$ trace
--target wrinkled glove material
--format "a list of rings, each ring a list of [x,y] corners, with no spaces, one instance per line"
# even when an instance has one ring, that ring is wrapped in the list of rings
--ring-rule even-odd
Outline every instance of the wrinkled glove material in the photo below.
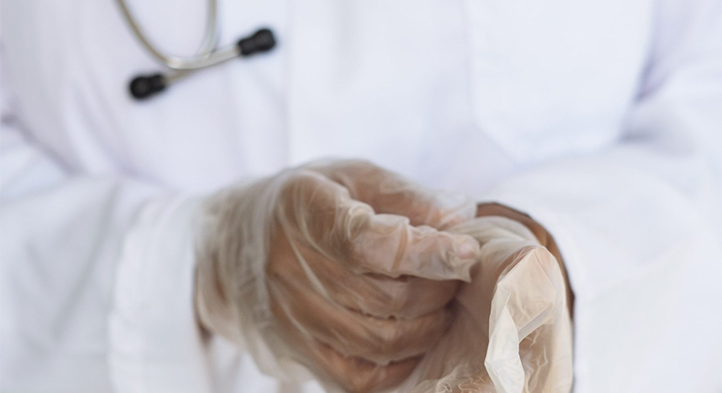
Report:
[[[471,219],[475,213],[475,203],[463,196],[426,190],[390,172],[362,161],[336,161],[305,165],[262,180],[224,190],[209,198],[202,212],[197,246],[196,309],[202,326],[248,350],[264,373],[293,382],[307,378],[309,370],[328,390],[370,391],[390,388],[404,381],[448,328],[452,320],[449,305],[462,282],[471,280],[470,272],[479,252],[478,242],[468,235],[441,230]]]
[[[398,390],[416,393],[448,392],[547,393],[567,393],[571,391],[573,379],[572,348],[572,328],[567,306],[565,281],[557,261],[546,249],[539,245],[532,233],[521,224],[501,217],[483,217],[454,226],[450,231],[470,235],[480,242],[481,248],[479,263],[471,270],[472,281],[463,285],[453,305],[453,323],[443,337],[424,358],[408,381]]]

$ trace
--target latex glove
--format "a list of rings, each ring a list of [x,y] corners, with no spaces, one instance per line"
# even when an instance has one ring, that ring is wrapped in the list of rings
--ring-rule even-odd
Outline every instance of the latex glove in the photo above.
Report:
[[[494,216],[505,217],[522,224],[533,233],[539,244],[548,250],[554,257],[558,263],[563,276],[565,283],[567,298],[567,304],[570,315],[573,319],[574,294],[569,283],[567,271],[560,251],[553,236],[539,223],[527,214],[498,203],[479,203],[477,207],[476,217]]]
[[[460,280],[469,280],[469,270],[479,251],[478,243],[467,235],[445,233],[437,230],[473,217],[476,207],[468,199],[455,195],[431,192],[367,162],[343,161],[304,166],[252,184],[224,191],[209,200],[205,209],[203,236],[198,246],[197,307],[201,324],[209,330],[248,348],[263,371],[281,378],[300,375],[294,363],[301,363],[331,390],[339,388],[355,391],[381,389],[399,383],[409,375],[420,359],[442,335],[450,321],[447,305],[456,293]]]
[[[446,392],[551,393],[567,393],[571,391],[573,377],[572,360],[572,337],[564,277],[557,261],[547,249],[539,245],[537,238],[527,227],[515,221],[500,217],[485,217],[463,223],[450,230],[456,233],[470,234],[482,245],[478,264],[472,271],[472,282],[462,285],[453,307],[454,323],[446,334],[425,357],[402,391],[410,389],[414,393]]]

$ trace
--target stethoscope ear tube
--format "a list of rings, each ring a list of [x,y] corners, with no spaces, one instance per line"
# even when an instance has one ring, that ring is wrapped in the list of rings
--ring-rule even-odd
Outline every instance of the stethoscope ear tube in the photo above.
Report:
[[[269,51],[275,47],[276,41],[273,32],[267,28],[262,28],[251,35],[241,39],[233,46],[212,52],[205,57],[204,63],[196,67],[183,70],[179,70],[167,75],[161,73],[157,73],[149,75],[139,75],[133,78],[129,85],[129,91],[132,97],[137,100],[145,100],[163,91],[175,81],[186,75],[191,73],[196,70],[209,67],[213,65],[219,64],[235,57],[247,57]]]
[[[147,75],[139,75],[132,79],[129,85],[129,90],[132,96],[137,100],[141,100],[146,99],[164,90],[167,86],[164,76],[158,72],[157,74]]]
[[[275,38],[271,30],[267,28],[263,28],[256,31],[253,35],[239,40],[237,44],[240,55],[245,57],[269,51],[274,47],[276,43]]]

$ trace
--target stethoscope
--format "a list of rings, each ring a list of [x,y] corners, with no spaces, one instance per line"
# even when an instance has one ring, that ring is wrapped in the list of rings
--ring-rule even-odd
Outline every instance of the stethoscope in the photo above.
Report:
[[[146,75],[138,75],[131,80],[129,87],[131,95],[137,100],[146,99],[165,90],[169,86],[198,70],[213,66],[237,57],[246,57],[271,50],[275,45],[275,39],[271,29],[263,28],[249,36],[241,39],[235,44],[216,49],[219,34],[217,22],[217,0],[208,0],[207,17],[204,36],[200,49],[191,57],[181,57],[169,56],[157,49],[146,37],[131,14],[124,0],[116,0],[124,18],[135,36],[145,49],[161,64],[171,69],[171,72]]]

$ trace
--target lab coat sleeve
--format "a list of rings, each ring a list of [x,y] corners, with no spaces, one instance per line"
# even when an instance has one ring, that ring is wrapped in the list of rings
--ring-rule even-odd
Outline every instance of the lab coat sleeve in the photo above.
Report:
[[[722,386],[719,371],[722,367],[722,295],[719,291],[722,261],[722,191],[722,1],[659,1],[656,6],[656,24],[646,69],[638,97],[631,110],[620,142],[593,156],[570,157],[546,163],[502,181],[484,198],[527,212],[550,231],[559,245],[576,296],[575,315],[575,392],[648,391],[718,391]],[[666,386],[665,373],[683,373],[689,385]]]
[[[201,342],[193,312],[193,249],[191,222],[197,203],[194,199],[174,195],[166,190],[135,179],[109,175],[82,175],[68,170],[31,139],[14,104],[7,71],[0,62],[2,73],[2,127],[0,135],[0,255],[1,348],[0,367],[1,390],[10,392],[41,391],[95,392],[124,391],[181,391],[204,392],[207,386]],[[170,385],[158,386],[158,378]]]

